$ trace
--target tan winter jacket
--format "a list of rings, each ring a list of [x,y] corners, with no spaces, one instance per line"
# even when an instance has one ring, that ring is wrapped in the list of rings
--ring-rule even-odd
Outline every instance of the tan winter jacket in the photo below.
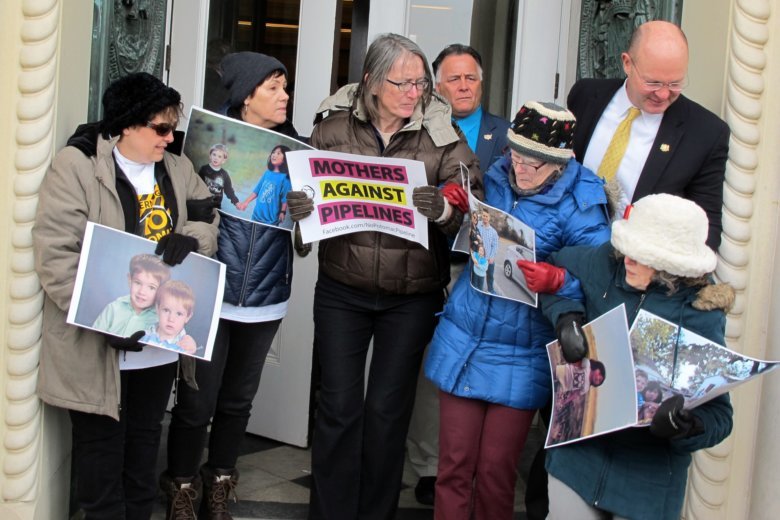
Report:
[[[380,157],[394,157],[424,161],[428,184],[439,187],[446,182],[461,182],[460,163],[464,163],[468,169],[473,193],[482,199],[482,181],[477,159],[460,132],[452,123],[450,106],[435,93],[423,111],[420,103],[407,124],[393,136],[383,152],[380,147],[378,137],[361,103],[355,99],[356,84],[349,84],[323,101],[317,111],[318,118],[327,113],[314,129],[310,142],[316,149]],[[450,220],[437,225],[429,222],[429,250],[408,240],[377,232],[359,232],[323,240],[319,246],[319,263],[321,272],[342,283],[367,292],[394,294],[417,294],[443,289],[449,280],[449,248],[445,233],[456,233],[461,215],[454,211]]]
[[[124,213],[116,187],[116,175],[112,151],[119,137],[109,140],[98,138],[96,155],[89,157],[73,146],[67,146],[56,155],[41,184],[36,219],[32,232],[36,270],[45,293],[37,393],[44,402],[58,407],[119,418],[120,389],[119,352],[106,345],[103,335],[65,323],[72,295],[86,224],[90,221],[121,230],[125,229]],[[194,171],[191,163],[185,156],[176,156],[166,152],[163,160],[172,182],[178,213],[175,232],[195,237],[199,244],[198,253],[211,257],[216,251],[218,216],[212,224],[187,221],[186,200],[210,197],[209,190]]]

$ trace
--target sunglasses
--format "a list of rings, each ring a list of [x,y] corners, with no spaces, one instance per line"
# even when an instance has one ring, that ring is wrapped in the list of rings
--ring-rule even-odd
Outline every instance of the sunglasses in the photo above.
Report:
[[[147,122],[145,126],[155,131],[156,134],[161,137],[165,137],[176,129],[178,122],[172,123],[157,123]]]

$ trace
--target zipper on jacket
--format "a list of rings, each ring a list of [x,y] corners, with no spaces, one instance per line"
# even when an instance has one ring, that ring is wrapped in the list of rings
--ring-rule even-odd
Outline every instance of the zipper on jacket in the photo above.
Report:
[[[238,300],[238,306],[240,307],[244,306],[245,299],[250,268],[255,242],[257,224],[252,224],[249,244],[241,287],[241,291]]]
[[[643,292],[641,295],[638,303],[634,310],[633,315],[630,321],[631,322],[633,323],[633,321],[638,313],[646,297],[647,293]]]

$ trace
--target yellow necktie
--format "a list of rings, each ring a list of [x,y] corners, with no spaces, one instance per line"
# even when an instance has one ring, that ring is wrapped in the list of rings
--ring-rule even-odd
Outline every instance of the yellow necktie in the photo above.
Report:
[[[598,175],[608,181],[612,180],[615,175],[625,153],[629,140],[632,122],[641,112],[637,107],[631,107],[627,115],[618,126],[607,148],[601,163],[598,169]]]

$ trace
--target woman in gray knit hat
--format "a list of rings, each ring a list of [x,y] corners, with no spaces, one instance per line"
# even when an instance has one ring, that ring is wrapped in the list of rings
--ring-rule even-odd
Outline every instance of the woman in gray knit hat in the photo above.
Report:
[[[181,387],[172,414],[168,439],[168,467],[161,477],[161,486],[168,496],[168,510],[177,518],[195,518],[194,503],[199,496],[202,482],[201,518],[229,518],[228,500],[238,482],[238,472],[235,467],[266,357],[274,337],[287,310],[291,290],[293,248],[289,232],[223,214],[220,224],[217,259],[227,265],[224,298],[211,362],[197,361],[196,372],[199,392]],[[221,63],[222,82],[229,94],[222,112],[230,117],[295,138],[300,138],[287,116],[287,69],[277,58],[254,52],[239,52],[225,56]],[[211,421],[207,462],[200,467],[208,427]]]

